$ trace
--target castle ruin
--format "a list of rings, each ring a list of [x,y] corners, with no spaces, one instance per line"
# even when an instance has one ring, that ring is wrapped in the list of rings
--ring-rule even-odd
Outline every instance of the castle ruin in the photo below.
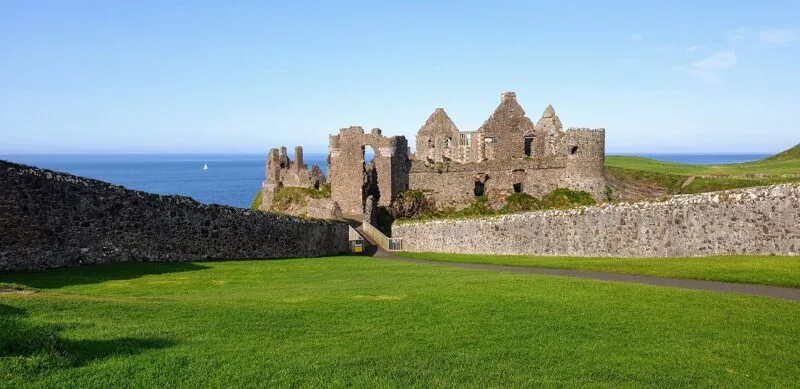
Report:
[[[437,107],[417,133],[415,154],[410,153],[407,140],[402,136],[385,137],[378,128],[367,133],[360,127],[346,127],[330,137],[328,158],[332,201],[346,217],[357,218],[370,213],[373,206],[389,206],[400,193],[409,190],[422,190],[440,207],[462,208],[476,197],[504,198],[513,193],[525,193],[539,197],[557,188],[586,191],[598,200],[602,199],[605,191],[604,165],[605,151],[605,129],[572,128],[564,129],[552,106],[548,106],[536,123],[527,117],[514,92],[501,93],[500,104],[486,121],[476,131],[460,131],[442,108]],[[326,180],[317,167],[310,173],[302,162],[302,149],[298,148],[298,161],[293,163],[285,157],[285,147],[279,155],[273,148],[267,163],[267,176],[262,193],[262,209],[268,208],[272,197],[267,193],[281,186],[313,186]],[[374,149],[374,158],[371,162],[365,161],[365,147]]]
[[[326,177],[321,171],[319,165],[313,165],[310,171],[303,159],[303,149],[301,146],[295,147],[295,162],[289,158],[286,147],[281,147],[280,149],[272,148],[269,153],[266,163],[266,178],[262,185],[261,195],[262,201],[259,209],[269,211],[275,193],[279,188],[284,186],[291,187],[300,187],[304,188],[313,187],[319,189],[322,185],[326,184]]]

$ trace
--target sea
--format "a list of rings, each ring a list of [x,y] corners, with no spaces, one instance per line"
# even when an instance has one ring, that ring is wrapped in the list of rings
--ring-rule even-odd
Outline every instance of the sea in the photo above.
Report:
[[[133,154],[105,155],[0,155],[0,159],[100,180],[132,189],[160,194],[189,196],[202,203],[228,205],[247,209],[260,188],[265,176],[265,165],[266,155],[244,154]],[[636,155],[663,161],[694,164],[722,164],[748,162],[764,158],[767,154],[643,154],[614,154],[619,155]],[[303,160],[309,167],[316,164],[328,175],[327,154],[306,153]],[[204,165],[208,165],[208,170],[203,169]]]

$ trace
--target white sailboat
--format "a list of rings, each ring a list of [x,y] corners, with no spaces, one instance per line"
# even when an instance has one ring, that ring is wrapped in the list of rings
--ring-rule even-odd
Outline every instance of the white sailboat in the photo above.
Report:
[[[208,168],[207,164],[204,164],[203,169],[205,171],[209,170],[208,169]]]

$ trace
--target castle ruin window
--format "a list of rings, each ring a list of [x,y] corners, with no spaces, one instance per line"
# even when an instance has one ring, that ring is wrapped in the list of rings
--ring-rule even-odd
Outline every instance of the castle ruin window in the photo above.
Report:
[[[427,144],[428,148],[433,148],[435,147],[433,139],[428,139]]]
[[[578,150],[578,146],[572,146],[570,149],[570,154],[572,155],[576,154]]]
[[[316,180],[314,184],[314,188],[317,190],[320,189],[320,180]]]
[[[534,139],[532,135],[528,135],[524,137],[524,152],[526,156],[532,156],[532,149],[533,141]]]
[[[450,138],[446,138],[445,141],[445,148],[450,148],[451,146],[451,140]]]
[[[522,183],[516,183],[512,185],[514,186],[513,187],[514,193],[522,193],[523,191]]]
[[[475,181],[474,184],[474,195],[477,197],[483,196],[485,192],[485,184],[479,181]]]
[[[470,138],[469,134],[465,134],[461,133],[463,134],[459,134],[459,145],[462,146],[470,146],[470,142],[471,136]]]

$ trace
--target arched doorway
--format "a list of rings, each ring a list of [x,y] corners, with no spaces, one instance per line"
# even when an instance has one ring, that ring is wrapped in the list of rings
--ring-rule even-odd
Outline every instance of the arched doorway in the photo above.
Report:
[[[370,145],[362,145],[363,178],[362,197],[362,204],[366,205],[367,198],[372,196],[376,205],[377,205],[381,195],[378,178],[378,167],[376,161],[374,148]]]

